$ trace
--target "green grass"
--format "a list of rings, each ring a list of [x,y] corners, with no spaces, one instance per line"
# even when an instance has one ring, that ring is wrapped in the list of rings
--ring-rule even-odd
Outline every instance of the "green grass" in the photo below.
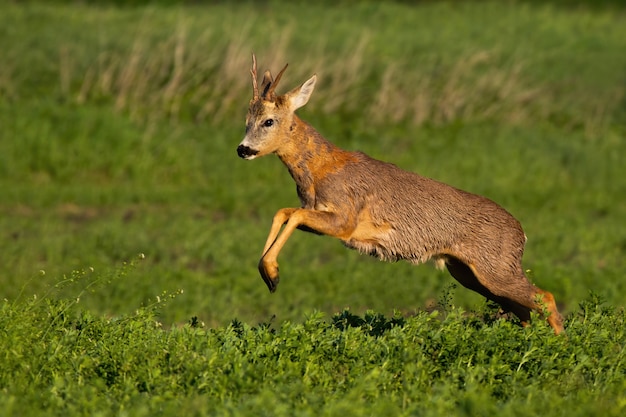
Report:
[[[276,415],[340,414],[359,403],[354,414],[403,415],[477,414],[476,405],[510,414],[618,414],[624,411],[623,310],[626,291],[626,176],[622,161],[626,151],[626,33],[623,8],[529,2],[426,2],[418,4],[365,2],[313,3],[290,2],[128,5],[24,2],[0,4],[0,260],[2,341],[1,402],[8,416],[22,409],[60,414],[147,414],[250,414],[252,409]],[[316,72],[319,78],[315,94],[300,114],[331,141],[493,199],[520,219],[529,238],[524,263],[536,285],[553,292],[567,319],[568,339],[553,338],[541,321],[526,330],[496,318],[480,297],[462,288],[448,294],[453,278],[431,267],[381,263],[344,248],[337,240],[296,232],[281,254],[281,286],[270,295],[255,269],[274,211],[299,204],[292,179],[276,157],[245,163],[234,152],[244,134],[244,118],[250,96],[250,52],[256,52],[260,67],[276,71],[289,61],[282,88],[292,88]],[[396,311],[405,318],[376,336],[362,327],[338,326],[335,313],[351,321],[392,320]],[[307,349],[316,336],[322,347],[319,356]],[[431,355],[437,348],[448,353],[444,364]],[[341,353],[332,343],[354,337]],[[444,310],[437,319],[425,312],[436,306]],[[107,365],[117,373],[114,379],[103,373]],[[184,327],[192,320],[206,328]],[[164,364],[168,352],[177,365]],[[606,301],[601,307],[590,291]],[[261,349],[275,352],[260,359]]]
[[[130,315],[112,319],[78,311],[76,301],[41,298],[2,303],[0,324],[4,334],[0,341],[2,356],[0,382],[3,392],[0,403],[5,415],[150,415],[254,415],[281,416],[306,415],[493,415],[572,415],[620,416],[626,408],[624,362],[625,323],[624,311],[602,306],[596,296],[584,301],[567,323],[568,337],[555,336],[547,325],[540,324],[521,330],[509,321],[494,318],[494,310],[485,309],[469,314],[448,305],[446,314],[421,312],[408,318],[397,315],[389,318],[369,311],[361,317],[345,310],[328,319],[316,312],[300,322],[265,323],[254,326],[234,320],[228,325],[207,330],[195,317],[187,324],[164,332],[157,315],[174,298],[164,294],[148,306]]]

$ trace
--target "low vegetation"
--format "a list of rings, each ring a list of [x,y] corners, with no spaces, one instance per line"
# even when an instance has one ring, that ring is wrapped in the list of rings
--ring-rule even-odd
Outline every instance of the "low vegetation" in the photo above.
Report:
[[[162,294],[149,305],[126,316],[107,318],[78,309],[79,301],[35,298],[3,303],[0,313],[2,363],[0,367],[0,407],[5,415],[148,415],[236,415],[249,414],[273,416],[314,415],[493,415],[571,415],[621,416],[625,408],[626,375],[624,371],[626,328],[624,311],[604,306],[596,295],[584,301],[567,322],[568,337],[557,336],[540,320],[525,330],[500,317],[488,306],[470,313],[442,303],[442,309],[406,317],[368,312],[361,316],[345,310],[330,317],[314,312],[300,322],[262,323],[254,326],[234,320],[227,326],[208,328],[194,316],[184,325],[165,330],[158,315],[173,295]]]

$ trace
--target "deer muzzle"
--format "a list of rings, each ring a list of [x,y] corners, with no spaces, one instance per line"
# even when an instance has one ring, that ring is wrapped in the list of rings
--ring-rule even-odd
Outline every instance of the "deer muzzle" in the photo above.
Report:
[[[237,153],[240,158],[247,159],[247,160],[252,159],[257,155],[259,151],[253,149],[247,146],[243,145],[239,145],[237,149]]]

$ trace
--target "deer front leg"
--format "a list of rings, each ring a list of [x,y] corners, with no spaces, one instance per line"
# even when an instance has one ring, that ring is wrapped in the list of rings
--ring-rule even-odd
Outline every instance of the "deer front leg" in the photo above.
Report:
[[[278,210],[273,219],[271,228],[266,241],[258,267],[260,273],[270,292],[274,292],[275,291],[279,281],[278,270],[278,265],[275,260],[273,264],[263,263],[265,256],[269,249],[275,242],[279,234],[282,227],[290,217],[292,213],[299,209],[295,208],[284,208],[279,210]]]
[[[270,292],[275,291],[279,281],[279,275],[277,258],[282,248],[293,232],[299,226],[304,226],[319,233],[340,238],[346,238],[354,229],[354,221],[349,221],[345,217],[332,212],[321,211],[308,209],[281,209],[275,215],[270,232],[267,239],[263,255],[259,262],[259,271]],[[286,225],[280,234],[280,228],[284,224]]]
[[[283,225],[289,218],[294,211],[299,210],[296,208],[284,208],[279,210],[278,210],[273,219],[271,228],[266,241],[262,254],[264,255],[275,241]]]

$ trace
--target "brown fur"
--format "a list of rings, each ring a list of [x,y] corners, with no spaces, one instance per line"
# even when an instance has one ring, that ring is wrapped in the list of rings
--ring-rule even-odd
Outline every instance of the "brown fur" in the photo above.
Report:
[[[294,111],[308,102],[316,80],[315,76],[289,93],[279,96],[273,93],[285,67],[274,82],[269,71],[265,73],[260,94],[256,85],[256,60],[252,70],[254,92],[246,122],[246,136],[238,148],[240,157],[250,159],[274,152],[287,167],[296,184],[302,207],[281,209],[276,213],[259,264],[259,270],[270,291],[275,291],[279,279],[277,258],[286,241],[296,228],[338,238],[348,247],[387,261],[405,260],[418,264],[431,259],[446,266],[453,277],[466,287],[500,304],[503,308],[516,314],[526,326],[532,309],[547,313],[547,320],[557,334],[563,331],[562,318],[558,311],[552,294],[536,287],[529,282],[522,269],[522,258],[526,238],[519,222],[503,208],[487,198],[469,193],[401,169],[392,164],[373,159],[362,153],[342,150],[326,140],[312,127],[295,115]]]

